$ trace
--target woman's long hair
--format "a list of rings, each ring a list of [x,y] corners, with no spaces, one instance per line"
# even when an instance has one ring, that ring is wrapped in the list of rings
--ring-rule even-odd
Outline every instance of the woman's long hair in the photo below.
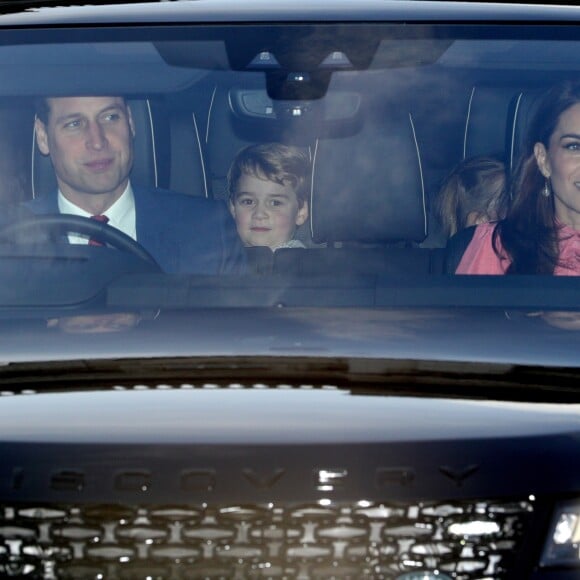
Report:
[[[512,261],[506,273],[511,274],[552,274],[558,262],[558,230],[556,222],[553,195],[547,197],[541,194],[546,181],[539,169],[534,153],[534,145],[541,142],[548,151],[550,139],[558,124],[561,115],[572,106],[580,102],[580,82],[567,81],[553,87],[541,100],[528,130],[522,155],[517,165],[512,186],[512,206],[505,220],[499,223],[494,232],[494,249],[498,255],[502,255],[500,244]]]

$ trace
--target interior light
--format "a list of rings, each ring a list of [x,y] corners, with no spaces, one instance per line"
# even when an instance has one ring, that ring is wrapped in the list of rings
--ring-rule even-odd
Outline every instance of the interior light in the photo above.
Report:
[[[262,51],[257,54],[247,67],[250,68],[266,69],[270,68],[281,68],[275,56],[270,52],[266,51]]]
[[[580,566],[580,503],[572,503],[568,502],[558,506],[555,513],[541,560],[541,565],[545,567],[558,566],[567,566],[571,565]]]
[[[320,65],[320,68],[332,68],[336,69],[353,68],[352,63],[345,53],[340,51],[333,51],[326,57],[324,59]]]

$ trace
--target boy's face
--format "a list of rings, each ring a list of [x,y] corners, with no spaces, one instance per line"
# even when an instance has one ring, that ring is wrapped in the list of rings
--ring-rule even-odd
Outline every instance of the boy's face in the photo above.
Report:
[[[234,201],[230,203],[230,210],[236,222],[239,235],[245,246],[268,246],[273,250],[293,238],[296,227],[303,224],[308,216],[308,206],[306,202],[300,208],[295,191],[290,184],[281,184],[243,173],[239,180],[233,197]]]

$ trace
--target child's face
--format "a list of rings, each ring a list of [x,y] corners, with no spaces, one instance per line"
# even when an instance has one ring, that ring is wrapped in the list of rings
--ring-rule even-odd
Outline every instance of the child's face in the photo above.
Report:
[[[293,238],[296,226],[302,225],[308,217],[308,207],[306,202],[300,208],[295,191],[290,184],[283,185],[248,174],[242,174],[237,184],[234,200],[230,205],[230,210],[236,222],[239,235],[245,246],[268,246],[273,250]]]

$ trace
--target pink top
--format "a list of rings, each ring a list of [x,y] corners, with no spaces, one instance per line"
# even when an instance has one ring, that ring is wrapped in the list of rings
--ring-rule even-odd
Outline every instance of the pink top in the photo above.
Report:
[[[496,224],[485,223],[477,226],[472,239],[465,252],[456,270],[456,274],[480,274],[495,275],[504,274],[510,264],[510,259],[503,255],[502,243],[497,243],[500,256],[496,254],[493,248],[493,234]],[[559,262],[554,271],[554,275],[580,275],[580,232],[569,226],[562,226],[560,232],[560,251]]]

